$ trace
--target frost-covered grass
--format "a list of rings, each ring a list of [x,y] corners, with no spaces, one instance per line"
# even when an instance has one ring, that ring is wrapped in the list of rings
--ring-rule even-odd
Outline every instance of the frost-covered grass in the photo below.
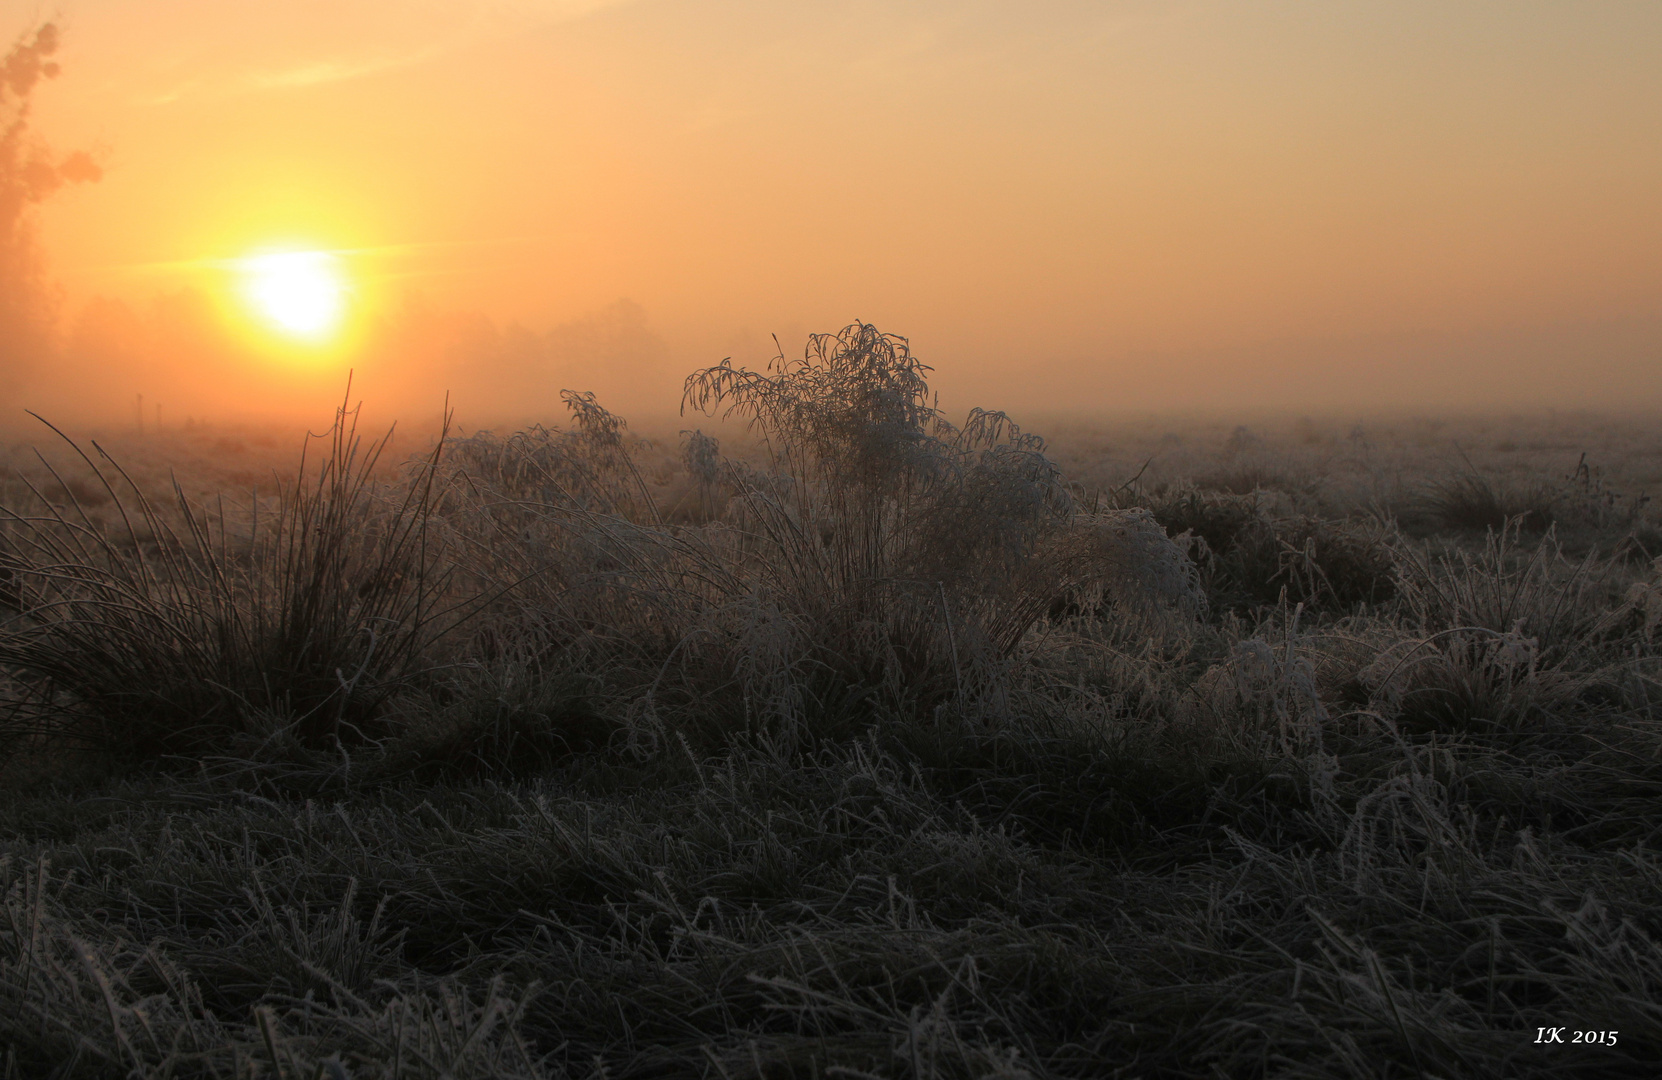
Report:
[[[128,481],[111,460],[12,482],[3,556],[5,793],[0,808],[0,1075],[915,1077],[1652,1075],[1662,1049],[1661,714],[1662,579],[1645,557],[1646,504],[1604,498],[1589,475],[1528,480],[1554,522],[1519,516],[1486,531],[1435,510],[1463,472],[1407,477],[1395,502],[1251,463],[1249,439],[1187,475],[1071,484],[1047,446],[996,413],[947,424],[905,342],[857,324],[762,372],[720,365],[689,378],[687,402],[752,425],[741,453],[691,432],[677,454],[645,444],[589,396],[570,394],[571,427],[448,439],[401,477],[374,470],[343,412],[327,452],[258,510]],[[1541,1027],[1614,1033],[1595,1045],[1536,1043]]]

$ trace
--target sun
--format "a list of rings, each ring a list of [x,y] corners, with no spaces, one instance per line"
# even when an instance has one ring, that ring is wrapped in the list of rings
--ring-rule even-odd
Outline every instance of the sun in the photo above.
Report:
[[[342,322],[346,310],[347,287],[339,259],[328,251],[273,251],[247,256],[236,263],[242,277],[242,296],[255,315],[273,331],[288,339],[311,344],[323,343],[334,337]]]

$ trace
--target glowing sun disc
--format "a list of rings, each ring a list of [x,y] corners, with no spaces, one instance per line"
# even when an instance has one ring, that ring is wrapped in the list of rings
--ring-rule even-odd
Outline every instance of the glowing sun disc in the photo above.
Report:
[[[337,258],[326,251],[289,251],[254,255],[240,260],[244,297],[256,314],[277,331],[288,337],[313,341],[329,337],[339,324],[344,313],[346,288]]]

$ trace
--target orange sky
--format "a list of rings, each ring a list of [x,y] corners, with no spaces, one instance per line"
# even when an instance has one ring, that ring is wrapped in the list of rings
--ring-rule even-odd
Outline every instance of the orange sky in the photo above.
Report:
[[[355,363],[365,394],[425,400],[453,391],[464,413],[557,412],[556,390],[584,378],[627,409],[669,412],[684,372],[727,355],[749,362],[859,317],[910,337],[954,410],[974,403],[1015,409],[1662,406],[1662,3],[1640,2],[930,2],[498,0],[63,0],[64,76],[39,91],[34,126],[59,149],[96,148],[107,174],[44,205],[38,221],[80,364],[113,399],[143,392],[207,409],[309,397]],[[365,355],[228,362],[239,340],[206,328],[220,317],[180,290],[225,290],[209,264],[283,241],[347,251]],[[7,41],[51,11],[3,2],[0,33]]]

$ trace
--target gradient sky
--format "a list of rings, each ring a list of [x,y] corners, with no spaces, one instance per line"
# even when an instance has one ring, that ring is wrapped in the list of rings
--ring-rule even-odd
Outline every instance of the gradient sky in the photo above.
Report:
[[[667,411],[685,370],[730,355],[747,363],[857,318],[909,336],[949,402],[1029,409],[1662,406],[1662,2],[1631,2],[932,2],[497,0],[63,0],[64,76],[40,91],[35,127],[59,149],[97,148],[107,175],[44,206],[39,226],[71,323],[93,298],[113,298],[151,320],[156,297],[214,285],[201,266],[276,241],[350,250],[361,306],[397,323],[414,307],[483,338],[552,334],[581,352],[586,327],[623,319],[639,341],[615,350],[613,386]],[[0,33],[11,38],[52,11],[3,2]],[[458,370],[412,364],[407,380],[457,381]]]

